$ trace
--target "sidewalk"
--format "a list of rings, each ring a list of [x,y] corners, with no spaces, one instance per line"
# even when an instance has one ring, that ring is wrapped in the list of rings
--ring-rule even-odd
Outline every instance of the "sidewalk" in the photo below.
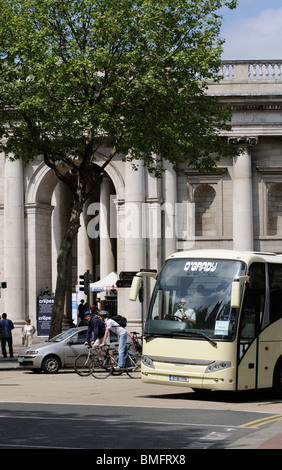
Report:
[[[0,352],[0,370],[19,369],[23,369],[19,366],[18,361],[18,357],[19,351],[25,347],[21,344],[19,344],[15,343],[14,345],[13,343],[13,349],[14,357],[10,359],[8,347],[6,344],[7,358],[4,358],[1,351]],[[36,344],[40,344],[45,342],[45,339],[40,337],[35,337],[33,341],[33,344],[36,348]]]
[[[239,449],[244,450],[259,449],[263,450],[278,449],[282,449],[282,419],[279,419],[269,426],[245,437],[232,444],[232,445],[227,447],[227,449]]]
[[[20,368],[18,364],[17,354],[12,358],[11,358],[8,356],[7,358],[3,358],[3,357],[1,354],[0,361],[0,370],[3,370],[16,369]]]
[[[1,351],[0,353],[0,370],[18,369],[20,367],[18,363],[18,354],[21,348],[22,350],[23,346],[16,345],[14,346],[13,347],[14,357],[12,358],[11,359],[8,352],[8,348],[6,347],[7,352],[7,356],[5,359],[3,356]]]

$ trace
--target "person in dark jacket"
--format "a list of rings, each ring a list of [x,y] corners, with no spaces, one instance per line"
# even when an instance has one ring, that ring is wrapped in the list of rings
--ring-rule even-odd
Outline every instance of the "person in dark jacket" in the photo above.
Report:
[[[14,330],[14,325],[12,321],[11,320],[7,318],[7,314],[3,312],[2,316],[2,320],[0,321],[1,335],[1,339],[2,353],[4,358],[8,357],[7,356],[6,347],[6,341],[8,344],[10,357],[12,358],[13,356],[12,332],[13,328]]]
[[[85,315],[86,305],[84,302],[84,300],[82,299],[78,307],[78,325],[80,326],[84,326]]]
[[[99,346],[102,342],[105,332],[105,327],[104,323],[99,316],[100,315],[91,315],[91,311],[86,311],[85,313],[85,317],[88,322],[88,328],[86,338],[86,344],[90,343],[95,346]]]
[[[105,328],[104,323],[99,316],[100,315],[91,315],[91,311],[86,311],[85,314],[85,318],[87,319],[88,323],[88,327],[85,344],[91,343],[96,349],[97,347],[97,354],[101,361],[102,360],[101,353],[101,349],[100,351],[99,346],[102,342],[104,337],[105,332]]]

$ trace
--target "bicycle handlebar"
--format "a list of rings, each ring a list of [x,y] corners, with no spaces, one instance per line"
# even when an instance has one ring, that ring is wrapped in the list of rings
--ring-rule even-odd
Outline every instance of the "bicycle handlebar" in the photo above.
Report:
[[[99,346],[95,346],[95,345],[90,343],[86,343],[84,344],[87,349],[90,349],[104,351],[111,350],[115,351],[117,349],[114,347],[109,346],[111,345],[104,345],[101,349]]]
[[[98,349],[98,347],[93,344],[89,343],[85,343],[84,346],[88,349]]]

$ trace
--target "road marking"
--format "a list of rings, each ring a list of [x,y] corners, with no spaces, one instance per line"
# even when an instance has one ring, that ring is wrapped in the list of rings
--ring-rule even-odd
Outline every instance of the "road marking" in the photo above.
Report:
[[[255,420],[241,425],[238,427],[244,428],[242,427],[256,428],[278,420],[282,419],[282,414],[278,414],[280,415],[273,415],[268,417]]]
[[[207,449],[215,445],[220,441],[222,441],[230,437],[230,432],[234,431],[236,429],[234,428],[226,428],[227,433],[222,433],[216,432],[214,431],[201,437],[196,441],[193,441],[190,443],[185,447],[183,448],[192,449]]]

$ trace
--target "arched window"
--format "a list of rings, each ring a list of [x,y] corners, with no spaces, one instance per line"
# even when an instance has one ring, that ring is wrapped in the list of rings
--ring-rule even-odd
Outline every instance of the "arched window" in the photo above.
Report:
[[[196,187],[194,194],[195,212],[195,236],[217,236],[217,222],[216,199],[216,191],[211,185],[207,184],[201,184]]]

